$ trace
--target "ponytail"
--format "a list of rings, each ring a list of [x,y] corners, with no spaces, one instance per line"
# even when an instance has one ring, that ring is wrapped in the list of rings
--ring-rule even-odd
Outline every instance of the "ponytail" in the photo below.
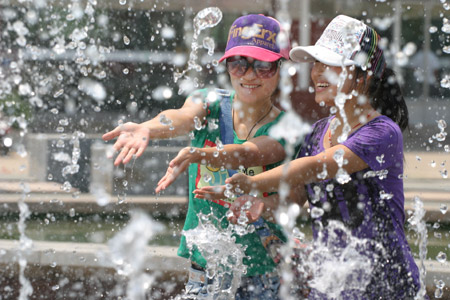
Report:
[[[386,67],[381,78],[371,78],[368,91],[368,96],[371,102],[371,105],[382,114],[389,117],[396,123],[397,123],[402,131],[408,127],[409,118],[408,113],[408,109],[399,85],[396,79],[394,71],[391,69]]]

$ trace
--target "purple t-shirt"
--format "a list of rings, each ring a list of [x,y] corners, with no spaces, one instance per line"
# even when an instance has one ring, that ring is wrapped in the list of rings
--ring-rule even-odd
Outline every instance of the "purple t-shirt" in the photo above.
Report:
[[[334,178],[306,185],[311,210],[315,207],[323,209],[323,215],[317,214],[317,218],[313,224],[327,226],[328,222],[332,220],[342,221],[355,237],[373,240],[381,244],[385,250],[382,260],[378,263],[372,279],[366,289],[366,295],[367,299],[381,298],[386,299],[403,299],[412,297],[416,294],[419,284],[419,272],[406,239],[403,225],[405,221],[403,183],[402,177],[403,171],[403,139],[401,131],[397,124],[385,116],[379,116],[353,132],[343,144],[364,161],[369,166],[364,170],[350,174],[351,180],[347,183],[341,184]],[[314,124],[312,132],[307,136],[298,157],[317,155],[324,151],[323,142],[331,120],[335,117],[329,117],[321,120]],[[313,225],[314,238],[317,238],[318,227]]]

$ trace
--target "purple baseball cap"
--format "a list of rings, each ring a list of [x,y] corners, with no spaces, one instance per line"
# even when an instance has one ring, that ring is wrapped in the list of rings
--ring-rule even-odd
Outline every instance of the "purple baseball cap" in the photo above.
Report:
[[[290,47],[289,36],[284,31],[280,34],[281,28],[280,23],[274,18],[261,15],[250,14],[245,16],[240,17],[234,21],[229,31],[227,44],[224,56],[218,61],[220,62],[229,57],[238,56],[242,56],[251,57],[257,60],[272,62],[282,58],[289,59],[289,53]]]

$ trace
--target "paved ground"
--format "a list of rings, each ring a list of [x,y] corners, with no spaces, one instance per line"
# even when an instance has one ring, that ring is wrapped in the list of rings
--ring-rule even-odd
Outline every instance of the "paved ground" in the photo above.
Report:
[[[62,267],[114,268],[114,264],[109,258],[110,251],[106,244],[92,244],[53,242],[42,242],[34,241],[32,250],[26,256],[28,265],[40,265],[44,266],[48,265]],[[176,256],[176,248],[172,247],[158,246],[149,246],[143,255],[145,255],[143,268],[149,270],[156,271],[186,273],[188,266],[187,260]],[[424,264],[427,271],[426,278],[426,284],[428,288],[434,290],[435,282],[436,278],[448,283],[450,279],[450,267],[448,262],[442,263],[432,260],[426,260]],[[0,265],[14,263],[17,261],[17,252],[19,248],[19,241],[0,240]],[[417,261],[418,265],[421,262]]]

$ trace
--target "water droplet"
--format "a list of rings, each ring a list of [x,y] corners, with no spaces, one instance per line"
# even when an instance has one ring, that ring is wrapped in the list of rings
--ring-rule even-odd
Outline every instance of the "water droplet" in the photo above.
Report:
[[[227,198],[231,199],[235,197],[234,193],[229,189],[226,189],[224,192],[224,196]]]
[[[435,283],[436,288],[441,289],[443,289],[445,286],[445,282],[442,280],[436,280]]]
[[[123,41],[125,45],[129,45],[130,43],[130,38],[129,40],[128,36],[124,35],[123,37]]]
[[[194,27],[199,31],[201,31],[207,28],[213,27],[217,25],[221,20],[222,18],[222,13],[220,9],[216,7],[208,7],[198,12],[194,19]]]
[[[204,174],[203,178],[205,182],[207,182],[211,181],[212,178],[210,174],[206,173],[207,174]]]
[[[217,124],[218,120],[211,119],[208,124],[208,128],[211,130],[214,130],[218,128],[220,126]]]
[[[208,50],[208,55],[212,56],[214,54],[215,44],[214,40],[213,39],[209,37],[205,37],[203,40],[203,47]]]
[[[165,39],[172,39],[176,37],[176,32],[172,27],[166,26],[162,28],[161,32],[161,36]]]
[[[128,181],[127,180],[123,180],[122,185],[125,187],[129,186],[128,185]]]
[[[430,163],[430,166],[434,168],[435,166],[436,168],[436,163],[433,159]]]
[[[128,68],[124,68],[123,70],[123,74],[127,75],[128,73],[129,75],[129,69]]]
[[[316,175],[318,179],[322,179],[322,180],[327,178],[328,174],[326,167],[326,164],[323,164],[323,171],[319,173]]]
[[[200,120],[196,115],[194,118],[194,125],[196,130],[201,130],[202,128],[202,124]]]
[[[446,169],[442,170],[440,170],[440,175],[441,173],[442,178],[447,179],[448,177],[448,173]]]
[[[124,5],[128,2],[125,0],[119,0],[119,4],[122,5]]]
[[[339,167],[341,167],[343,165],[343,161],[344,151],[343,149],[339,149],[337,150],[336,150],[333,156],[334,161],[335,160]]]
[[[444,130],[447,126],[446,121],[441,119],[442,120],[437,121],[438,127],[440,130]]]
[[[75,215],[75,209],[73,208],[72,207],[69,211],[69,215],[70,217],[74,217]]]
[[[322,208],[314,207],[311,210],[311,217],[313,218],[317,218],[321,217],[324,213],[324,210]]]
[[[348,183],[351,179],[350,175],[349,175],[345,169],[341,168],[339,168],[337,173],[336,174],[336,181],[337,179],[338,183],[343,184]]]
[[[440,251],[436,257],[436,260],[441,263],[445,263],[447,259],[447,257],[446,253],[445,253],[441,251]]]
[[[421,161],[421,157],[416,155],[416,159],[417,161]]]
[[[442,214],[446,214],[447,210],[448,210],[448,206],[445,204],[441,204],[440,206],[440,210]]]
[[[64,89],[59,89],[61,90],[56,91],[53,96],[54,98],[58,98],[60,96],[64,93]]]
[[[216,140],[216,148],[218,151],[222,151],[224,148],[224,146],[222,142],[218,137]]]
[[[417,48],[416,44],[412,42],[408,42],[403,48],[404,55],[411,56],[416,52]]]
[[[393,198],[393,194],[391,193],[387,193],[384,191],[380,191],[380,199],[387,200],[388,200]]]
[[[159,120],[160,123],[165,126],[171,126],[172,124],[172,120],[168,119],[164,114],[161,114]]]
[[[433,33],[437,32],[438,28],[436,26],[432,26],[429,28],[429,32],[432,33]]]
[[[81,91],[85,93],[92,98],[100,103],[106,98],[107,94],[105,87],[100,83],[91,79],[84,78],[79,81],[78,88]]]
[[[384,158],[384,154],[379,155],[381,156],[376,156],[376,160],[380,163],[381,166],[384,162],[385,164]]]
[[[434,296],[437,300],[438,299],[442,298],[443,294],[443,289],[441,289],[437,288],[435,291]]]
[[[450,76],[448,75],[446,75],[441,79],[440,84],[442,88],[445,88],[450,89]]]
[[[72,185],[69,183],[71,182],[65,181],[61,187],[62,190],[66,192],[70,192],[71,188],[72,190]]]
[[[402,67],[407,65],[408,61],[408,56],[403,52],[397,52],[395,56],[395,60],[397,64],[397,65]]]

